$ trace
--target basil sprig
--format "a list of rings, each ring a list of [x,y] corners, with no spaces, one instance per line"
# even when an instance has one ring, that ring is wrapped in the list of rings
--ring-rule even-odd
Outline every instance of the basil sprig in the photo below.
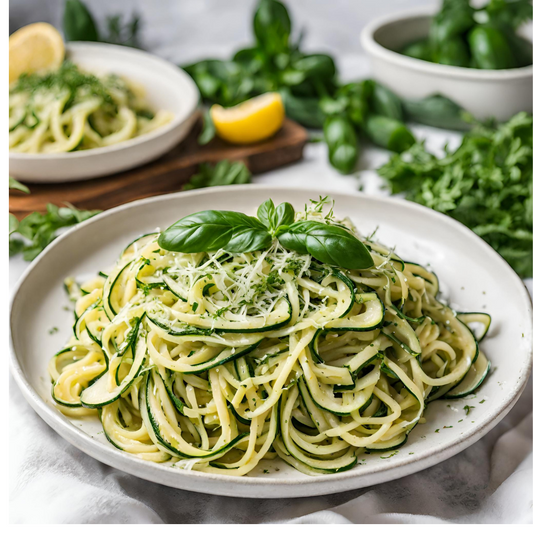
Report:
[[[374,265],[369,251],[364,244],[343,228],[317,221],[306,220],[294,222],[295,214],[293,206],[286,202],[275,207],[270,198],[259,207],[256,218],[238,212],[209,210],[203,211],[184,217],[161,233],[158,242],[164,250],[186,253],[211,252],[221,249],[234,253],[243,253],[266,249],[272,244],[272,239],[276,236],[285,248],[303,254],[309,254],[322,263],[349,269],[366,269]]]
[[[259,219],[269,230],[272,235],[276,235],[276,233],[281,226],[288,226],[294,222],[295,214],[293,206],[289,203],[285,202],[275,207],[273,201],[270,199],[261,204],[257,211],[257,215]]]

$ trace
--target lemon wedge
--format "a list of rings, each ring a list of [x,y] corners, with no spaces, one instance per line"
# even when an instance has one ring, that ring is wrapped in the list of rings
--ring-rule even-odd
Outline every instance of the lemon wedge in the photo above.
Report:
[[[272,92],[255,97],[233,107],[225,108],[219,105],[212,105],[210,112],[217,134],[221,138],[233,144],[252,144],[272,136],[281,128],[285,114],[283,103],[279,93]]]
[[[18,30],[11,35],[9,39],[9,83],[16,81],[22,73],[27,73],[42,72],[59,68],[64,58],[65,53],[64,42],[59,32],[52,25],[45,23],[35,23],[26,26]]]

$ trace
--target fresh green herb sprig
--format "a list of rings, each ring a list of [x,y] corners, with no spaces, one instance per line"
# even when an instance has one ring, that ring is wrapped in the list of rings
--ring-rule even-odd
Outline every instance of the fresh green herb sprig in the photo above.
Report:
[[[491,0],[480,7],[473,7],[471,0],[443,0],[441,9],[432,19],[428,38],[411,43],[402,50],[402,54],[418,59],[448,65],[471,68],[488,69],[507,69],[527,66],[532,64],[531,42],[519,36],[516,31],[521,25],[533,18],[533,8],[530,0]]]
[[[505,123],[495,126],[478,125],[465,135],[460,147],[454,151],[446,151],[444,158],[438,158],[427,151],[423,144],[417,144],[402,155],[393,155],[389,161],[377,171],[384,177],[393,193],[406,193],[406,198],[451,216],[473,230],[499,253],[522,278],[531,277],[533,273],[532,260],[533,235],[532,230],[533,211],[532,196],[532,155],[533,151],[532,132],[532,116],[526,113],[519,113]]]
[[[117,15],[111,16],[106,19],[106,31],[99,30],[93,16],[85,3],[80,0],[66,0],[64,9],[63,20],[63,32],[67,41],[85,41],[102,42],[140,48],[139,33],[141,25],[141,20],[136,14],[132,15],[131,21],[125,21],[121,15]]]
[[[269,248],[276,237],[285,248],[304,254],[309,254],[319,261],[331,265],[349,269],[365,269],[373,266],[373,260],[365,245],[346,230],[338,226],[317,221],[305,220],[295,222],[294,207],[288,203],[283,203],[275,207],[271,198],[259,206],[258,218],[231,211],[203,211],[184,217],[161,233],[158,242],[161,248],[171,251],[186,253],[212,252],[221,249],[234,253],[244,253]]]
[[[186,190],[209,187],[251,183],[251,173],[243,162],[234,162],[227,160],[223,160],[215,165],[205,163],[199,165],[199,172],[191,177],[190,181],[184,186],[184,190]]]
[[[12,215],[10,215],[10,228],[9,247],[10,257],[22,252],[23,258],[27,261],[31,261],[45,249],[57,236],[57,231],[61,228],[71,226],[88,219],[101,211],[87,211],[79,210],[71,205],[64,207],[58,207],[52,204],[47,204],[47,212],[43,214],[35,212],[28,215],[23,219],[12,229],[11,222]],[[26,240],[21,239],[14,236],[17,233]]]

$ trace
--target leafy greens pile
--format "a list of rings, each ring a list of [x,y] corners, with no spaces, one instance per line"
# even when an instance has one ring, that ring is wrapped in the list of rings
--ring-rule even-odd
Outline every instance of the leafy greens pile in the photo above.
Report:
[[[432,19],[428,38],[411,43],[402,50],[403,54],[419,59],[447,65],[484,69],[507,69],[532,65],[532,43],[516,34],[518,28],[533,17],[533,8],[530,0],[491,0],[480,7],[473,7],[470,0],[443,0],[441,10]]]
[[[387,181],[393,193],[406,192],[406,198],[446,214],[465,224],[495,249],[512,267],[523,278],[532,276],[533,209],[532,200],[532,116],[525,113],[518,113],[506,123],[494,127],[479,125],[465,135],[460,147],[454,152],[446,150],[445,156],[439,159],[427,151],[423,144],[416,144],[403,154],[394,156],[378,171]]]
[[[312,128],[324,128],[324,137],[328,146],[330,163],[343,174],[352,172],[358,157],[358,135],[362,132],[375,144],[394,151],[403,151],[416,141],[404,122],[405,115],[401,100],[389,90],[371,80],[342,84],[338,83],[336,66],[332,57],[323,53],[305,54],[300,49],[302,34],[294,41],[291,31],[291,20],[285,5],[277,0],[259,0],[253,19],[254,46],[237,51],[231,60],[206,59],[184,67],[195,81],[205,102],[216,103],[225,106],[233,106],[255,96],[271,91],[277,91],[281,94],[287,115],[304,126]],[[208,142],[215,134],[207,114],[204,131],[199,142]]]

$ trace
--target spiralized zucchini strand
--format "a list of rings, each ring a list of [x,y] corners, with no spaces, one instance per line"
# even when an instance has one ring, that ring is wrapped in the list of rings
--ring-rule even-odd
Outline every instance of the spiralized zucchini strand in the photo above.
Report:
[[[487,314],[459,315],[437,299],[438,281],[434,274],[418,264],[404,262],[390,250],[360,236],[349,220],[337,221],[359,238],[373,251],[374,267],[359,271],[342,271],[282,247],[275,239],[269,250],[240,254],[223,252],[184,254],[165,251],[158,245],[158,234],[145,235],[127,247],[105,279],[92,280],[77,289],[75,334],[64,349],[51,359],[52,396],[62,411],[73,416],[99,414],[107,438],[115,447],[148,461],[164,462],[183,468],[235,476],[249,475],[264,459],[276,456],[308,475],[339,472],[354,467],[362,450],[383,450],[400,447],[421,418],[428,402],[439,397],[461,397],[479,387],[491,365],[479,349],[473,333],[461,319],[484,323],[484,335],[491,321]],[[321,213],[308,210],[296,217],[320,219]]]

